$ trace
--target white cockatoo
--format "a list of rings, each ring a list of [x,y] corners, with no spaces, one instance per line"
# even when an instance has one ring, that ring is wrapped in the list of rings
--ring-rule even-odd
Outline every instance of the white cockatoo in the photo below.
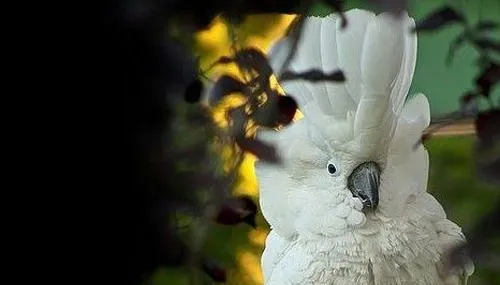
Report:
[[[283,161],[280,165],[257,161],[255,167],[260,190],[261,211],[271,227],[262,257],[262,268],[266,285],[291,284],[349,284],[364,285],[419,284],[426,285],[465,284],[473,271],[473,262],[466,263],[462,269],[449,272],[444,265],[444,254],[449,248],[466,241],[461,228],[448,219],[440,203],[427,190],[429,156],[423,145],[415,146],[424,130],[430,123],[429,103],[423,94],[418,94],[406,100],[415,68],[417,41],[416,35],[410,31],[415,24],[413,19],[406,14],[397,18],[388,13],[375,14],[366,10],[354,9],[345,13],[348,23],[345,29],[341,28],[339,15],[334,14],[324,17],[307,17],[298,47],[288,69],[297,72],[319,69],[326,73],[339,69],[344,72],[346,79],[343,83],[297,80],[282,82],[281,86],[288,95],[295,98],[304,117],[279,131],[270,130],[260,131],[257,137],[276,146]],[[285,36],[275,43],[268,54],[270,63],[276,73],[280,73],[293,41]]]

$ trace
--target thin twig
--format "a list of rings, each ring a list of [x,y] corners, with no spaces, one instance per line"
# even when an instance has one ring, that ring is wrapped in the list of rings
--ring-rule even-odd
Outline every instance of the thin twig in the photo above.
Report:
[[[293,21],[291,25],[293,25],[290,33],[290,37],[293,39],[292,46],[289,52],[285,61],[280,69],[278,76],[277,75],[278,80],[280,79],[283,73],[287,70],[289,65],[293,59],[297,50],[300,39],[301,38],[302,30],[305,24],[305,19],[302,15],[298,15]]]

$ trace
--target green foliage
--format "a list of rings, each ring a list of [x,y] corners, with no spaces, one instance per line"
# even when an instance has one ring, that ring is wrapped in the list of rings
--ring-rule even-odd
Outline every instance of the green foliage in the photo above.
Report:
[[[430,159],[429,190],[443,206],[448,216],[448,218],[460,225],[466,231],[474,226],[481,217],[489,213],[500,199],[500,192],[498,188],[490,185],[485,184],[477,180],[474,165],[472,153],[473,147],[475,141],[473,137],[438,137],[430,140],[427,144]],[[489,284],[500,284],[500,272],[493,267],[486,264],[476,264],[475,272],[470,280],[470,285]],[[496,237],[491,246],[491,250],[498,254],[500,253],[500,238]]]
[[[459,224],[466,228],[473,225],[479,218],[487,213],[493,208],[494,204],[500,197],[500,191],[493,186],[482,183],[476,179],[474,166],[472,158],[472,149],[474,141],[473,137],[442,137],[429,140],[427,146],[430,158],[429,190],[442,204],[451,219],[455,220]]]
[[[434,137],[427,142],[430,160],[429,190],[442,204],[450,219],[456,222],[466,230],[474,225],[479,219],[490,211],[496,202],[500,200],[500,191],[494,187],[480,182],[476,178],[472,159],[473,137]],[[248,226],[240,225],[236,227],[228,227],[213,225],[210,230],[204,246],[204,251],[220,261],[231,270],[231,274],[238,270],[238,265],[234,263],[237,251],[242,250],[250,251],[260,257],[262,249],[250,244],[248,238]],[[171,284],[188,284],[188,273],[184,269],[172,270],[160,269],[155,275],[153,285]],[[470,285],[491,284],[500,284],[500,273],[494,269],[477,263],[475,272],[470,281]],[[496,239],[493,243],[492,248],[499,249],[500,239]],[[261,226],[266,224],[260,215],[257,223]],[[242,281],[241,284],[251,284]]]

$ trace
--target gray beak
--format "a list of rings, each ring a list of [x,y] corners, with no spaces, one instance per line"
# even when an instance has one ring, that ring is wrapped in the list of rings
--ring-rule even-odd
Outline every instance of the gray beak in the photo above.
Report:
[[[363,163],[356,167],[348,178],[348,188],[351,192],[354,197],[360,198],[363,204],[363,210],[370,209],[376,209],[378,205],[379,199],[379,193],[378,191],[380,183],[380,175],[381,171],[379,165],[376,163],[371,161]]]

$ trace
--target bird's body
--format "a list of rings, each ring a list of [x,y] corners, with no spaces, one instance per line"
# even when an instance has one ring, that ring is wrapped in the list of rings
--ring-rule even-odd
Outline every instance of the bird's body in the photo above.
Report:
[[[428,217],[420,217],[415,213],[415,217],[385,220],[379,219],[368,220],[362,230],[354,230],[345,234],[333,237],[320,237],[315,238],[298,236],[290,240],[284,238],[272,230],[268,236],[262,262],[266,284],[327,284],[332,285],[357,284],[361,285],[380,284],[390,285],[395,284],[410,285],[417,284],[433,284],[437,285],[452,284],[464,284],[465,272],[455,276],[447,276],[444,268],[441,264],[441,255],[448,246],[450,241],[455,242],[462,239],[460,230],[456,225],[445,219],[434,223],[429,221]],[[372,224],[369,230],[367,224]]]
[[[387,14],[377,15],[367,11],[355,9],[347,12],[348,27],[342,31],[336,15],[307,18],[301,40],[289,68],[298,72],[317,68],[327,73],[340,68],[346,75],[346,83],[325,82],[313,83],[302,80],[281,83],[286,93],[297,99],[304,118],[279,131],[264,131],[259,133],[260,138],[277,146],[284,162],[278,166],[259,161],[255,165],[260,187],[260,201],[262,212],[271,227],[262,258],[262,268],[266,285],[295,284],[368,285],[415,284],[452,285],[464,284],[473,270],[472,264],[452,274],[446,271],[443,261],[445,250],[466,240],[460,228],[448,219],[441,205],[427,191],[428,157],[424,146],[414,147],[430,120],[429,106],[425,95],[419,94],[406,100],[415,66],[416,52],[416,35],[409,33],[414,21],[406,15],[398,20]],[[269,55],[272,67],[279,73],[291,43],[289,37],[276,42]]]

